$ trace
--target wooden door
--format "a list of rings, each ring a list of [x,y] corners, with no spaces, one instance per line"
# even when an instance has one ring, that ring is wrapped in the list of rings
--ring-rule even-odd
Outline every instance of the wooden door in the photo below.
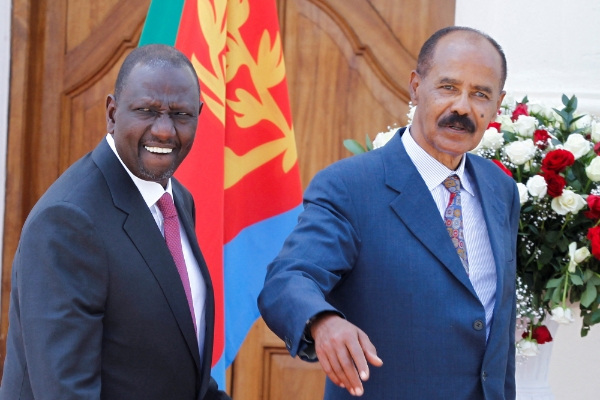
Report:
[[[22,225],[34,204],[56,178],[72,163],[94,147],[105,134],[104,103],[107,94],[112,92],[118,70],[125,56],[137,45],[150,0],[13,0],[11,78],[5,231],[2,264],[2,308],[0,324],[0,364],[4,361],[9,306],[11,266]],[[284,43],[287,71],[303,185],[307,185],[316,172],[331,163],[349,155],[342,145],[343,139],[352,138],[363,141],[365,135],[387,130],[388,125],[405,123],[408,109],[408,77],[422,43],[434,31],[454,22],[454,0],[277,0]],[[259,321],[252,329],[229,374],[232,393],[236,400],[257,399],[317,399],[322,396],[324,377],[318,364],[304,363],[289,357],[284,345]]]
[[[352,138],[364,143],[366,133],[372,136],[394,124],[401,126],[406,123],[409,102],[408,81],[410,73],[416,66],[416,60],[421,45],[435,30],[454,24],[454,0],[278,0],[285,58],[302,180],[305,188],[317,171],[334,162],[351,154],[342,145],[343,139]],[[318,363],[306,363],[290,357],[284,344],[259,320],[253,327],[239,353],[230,372],[232,383],[231,391],[235,400],[305,400],[322,398],[325,377]]]
[[[11,74],[11,80],[7,172],[6,212],[5,216],[2,281],[2,309],[0,325],[0,364],[4,362],[10,292],[11,267],[22,225],[34,204],[54,181],[69,165],[94,148],[107,131],[104,113],[106,95],[113,92],[117,73],[124,58],[137,45],[150,0],[13,0]]]

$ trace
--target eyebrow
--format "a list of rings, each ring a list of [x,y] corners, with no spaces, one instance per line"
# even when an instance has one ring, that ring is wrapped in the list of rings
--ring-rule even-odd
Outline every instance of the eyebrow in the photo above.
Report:
[[[441,85],[442,84],[446,84],[459,85],[463,83],[462,81],[456,79],[445,77],[440,80]],[[478,91],[484,92],[488,94],[492,94],[493,92],[492,88],[488,86],[478,85],[474,85],[473,88]]]

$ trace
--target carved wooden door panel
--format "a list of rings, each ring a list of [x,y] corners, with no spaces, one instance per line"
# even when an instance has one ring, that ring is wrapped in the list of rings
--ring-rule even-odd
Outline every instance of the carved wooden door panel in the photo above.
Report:
[[[425,40],[436,30],[454,24],[454,0],[278,0],[279,11],[287,73],[302,181],[305,188],[317,171],[334,162],[351,154],[342,145],[344,139],[353,138],[364,144],[365,134],[373,135],[396,123],[400,126],[406,123],[409,102],[408,83],[410,73],[415,67],[419,49]],[[284,344],[259,320],[251,330],[230,371],[232,396],[237,400],[298,400],[322,398],[325,378],[319,364],[307,363],[290,357]]]
[[[7,171],[6,215],[5,219],[2,282],[2,311],[0,343],[0,364],[4,362],[10,292],[11,263],[16,250],[22,225],[35,202],[67,167],[96,146],[106,133],[104,112],[106,95],[113,92],[117,72],[124,58],[138,43],[150,0],[103,0],[91,1],[69,0],[13,0],[13,19],[9,129]]]

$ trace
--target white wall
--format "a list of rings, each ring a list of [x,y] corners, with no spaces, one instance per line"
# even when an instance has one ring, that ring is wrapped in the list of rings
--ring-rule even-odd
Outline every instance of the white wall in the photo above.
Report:
[[[8,109],[9,89],[10,67],[10,46],[11,14],[12,0],[0,0],[0,239],[3,238],[5,199],[6,177],[6,155],[8,131]],[[0,255],[2,254],[2,240],[0,240]],[[2,266],[0,262],[0,277]]]
[[[567,95],[576,94],[580,100],[580,109],[600,115],[600,3],[596,0],[456,0],[456,25],[464,25],[479,29],[489,34],[498,41],[505,51],[509,69],[506,89],[520,95],[528,94],[530,98],[560,104],[560,95],[565,92]]]
[[[529,98],[545,102],[549,105],[560,105],[560,96],[564,93],[568,95],[576,94],[579,100],[579,109],[600,116],[600,2],[593,0],[456,0],[456,15],[455,24],[472,27],[484,31],[498,41],[505,51],[509,68],[506,90],[513,93],[517,99],[527,94]],[[600,360],[600,326],[593,327],[587,338],[578,337],[582,321],[578,320],[569,326],[559,326],[555,339],[549,374],[550,383],[557,400],[584,399],[600,399],[600,379],[598,375]]]

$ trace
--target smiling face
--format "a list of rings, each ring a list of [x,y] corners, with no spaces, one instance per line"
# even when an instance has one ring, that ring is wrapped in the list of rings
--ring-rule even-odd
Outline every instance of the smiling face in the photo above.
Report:
[[[196,77],[187,67],[162,66],[158,67],[138,64],[130,72],[126,84],[117,100],[111,94],[107,99],[106,115],[108,132],[113,135],[117,151],[123,162],[134,175],[144,180],[157,182],[166,187],[168,180],[188,154],[193,144],[199,115],[201,108]]]
[[[411,134],[416,142],[430,155],[451,169],[456,169],[463,155],[478,145],[489,123],[494,119],[505,95],[500,86],[502,77],[501,58],[497,50],[484,38],[470,32],[456,31],[440,39],[434,50],[431,65],[424,77],[413,70],[410,81],[411,102],[417,106],[411,128]]]

